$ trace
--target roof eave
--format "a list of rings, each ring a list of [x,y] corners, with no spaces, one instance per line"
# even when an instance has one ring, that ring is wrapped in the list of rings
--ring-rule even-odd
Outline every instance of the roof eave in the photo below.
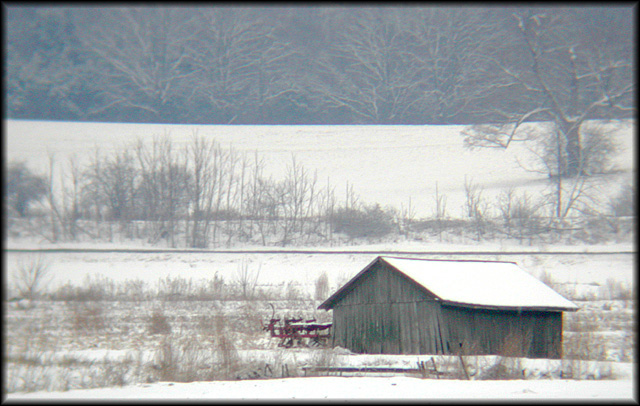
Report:
[[[441,304],[447,306],[460,307],[476,309],[496,310],[509,311],[540,311],[555,312],[578,311],[579,307],[574,308],[568,307],[544,306],[509,306],[487,305],[467,303],[450,301],[445,300],[441,300]]]

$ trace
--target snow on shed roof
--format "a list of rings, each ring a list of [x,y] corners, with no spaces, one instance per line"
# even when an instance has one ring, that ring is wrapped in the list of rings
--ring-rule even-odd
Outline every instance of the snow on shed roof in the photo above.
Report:
[[[517,264],[510,262],[459,261],[451,260],[432,260],[386,257],[380,257],[386,262],[431,292],[444,301],[462,305],[494,307],[526,308],[566,310],[577,310],[578,306],[565,298],[543,283],[520,268]]]
[[[572,311],[578,310],[578,306],[566,299],[546,285],[520,268],[516,263],[507,262],[469,260],[441,260],[387,257],[377,257],[377,258],[322,303],[318,308],[329,310],[345,295],[352,289],[353,284],[375,264],[382,260],[426,290],[434,295],[445,304],[484,308],[523,310]]]

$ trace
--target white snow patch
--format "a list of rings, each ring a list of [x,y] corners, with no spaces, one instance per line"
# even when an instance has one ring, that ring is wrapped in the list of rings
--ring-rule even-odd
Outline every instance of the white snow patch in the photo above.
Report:
[[[577,306],[523,270],[514,263],[503,262],[423,260],[389,257],[383,257],[384,260],[443,300],[464,304],[521,308],[523,307],[577,309]]]

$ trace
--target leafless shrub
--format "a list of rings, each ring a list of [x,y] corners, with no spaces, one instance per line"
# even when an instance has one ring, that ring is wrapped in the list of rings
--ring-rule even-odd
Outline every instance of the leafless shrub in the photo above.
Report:
[[[216,318],[216,325],[215,332],[216,336],[214,350],[215,357],[218,366],[217,371],[214,375],[218,379],[232,379],[236,377],[240,367],[240,360],[235,345],[230,337],[230,333],[227,328],[225,318],[222,314],[218,314]]]
[[[597,339],[595,333],[601,331],[602,327],[598,323],[591,315],[584,315],[574,314],[567,322],[563,336],[563,358],[568,359],[589,361],[590,360],[606,360],[606,355],[607,351],[605,341]]]
[[[104,387],[123,386],[127,384],[128,382],[127,376],[133,366],[133,359],[128,358],[123,361],[114,361],[110,360],[105,356],[101,366],[97,370],[97,376],[92,376],[92,380],[94,381],[93,387]]]
[[[158,345],[155,351],[153,367],[156,373],[157,378],[161,381],[172,381],[176,379],[179,360],[175,347],[171,340],[172,339],[164,338]]]
[[[111,279],[101,275],[86,275],[81,286],[75,286],[68,282],[58,288],[49,295],[52,300],[73,301],[98,301],[115,300],[117,295],[117,290],[116,283]]]
[[[117,285],[117,298],[121,300],[125,300],[139,302],[148,299],[148,288],[146,282],[139,279],[132,280],[124,280],[121,284]]]
[[[554,280],[552,275],[548,270],[544,269],[545,270],[542,270],[538,278],[540,281],[549,287],[553,289],[555,289],[558,287],[556,281]]]
[[[260,274],[261,264],[256,271],[249,268],[249,264],[243,260],[236,270],[235,277],[235,285],[239,288],[239,293],[242,299],[250,299],[254,298],[256,291],[257,281]]]
[[[171,326],[168,321],[168,318],[160,308],[155,308],[153,312],[149,319],[149,323],[148,328],[150,334],[167,334],[171,333]]]
[[[192,280],[178,277],[167,276],[157,281],[157,298],[163,300],[183,300],[188,297],[193,290]]]
[[[263,332],[259,329],[262,325],[262,318],[257,308],[257,302],[251,301],[247,301],[242,304],[238,312],[241,316],[242,325],[240,326],[241,330],[246,332],[247,334],[252,335],[258,334],[261,336]]]
[[[14,284],[17,290],[22,297],[32,300],[39,298],[43,292],[47,289],[51,281],[51,277],[49,264],[41,254],[34,256],[29,256],[28,258],[19,260],[14,275]]]
[[[337,366],[338,362],[337,356],[333,349],[327,348],[320,348],[315,350],[306,366],[307,368],[311,368],[307,373],[308,376],[317,376],[321,374],[318,372],[314,372],[313,369],[315,367],[321,367],[319,368]]]
[[[72,318],[72,325],[73,329],[76,334],[90,334],[99,332],[103,330],[105,326],[105,317],[103,304],[98,302],[82,302],[78,303],[74,303],[70,306]]]
[[[630,300],[634,297],[632,292],[632,288],[628,284],[623,281],[620,281],[613,278],[608,278],[602,288],[601,297],[605,299],[614,300]]]
[[[523,379],[524,375],[524,369],[522,365],[521,357],[526,357],[529,351],[531,340],[531,334],[524,334],[516,332],[512,332],[505,337],[499,352],[500,356],[496,357],[496,362],[487,369],[480,375],[479,379],[488,380],[500,380]]]
[[[464,213],[472,222],[474,227],[477,241],[480,241],[486,230],[487,225],[488,205],[482,196],[483,189],[471,180],[469,180],[465,177],[464,187],[466,199],[463,207]]]
[[[198,285],[197,298],[200,300],[222,300],[229,297],[225,284],[224,278],[216,272],[213,277],[206,280],[202,280]]]
[[[207,380],[207,370],[211,370],[211,366],[206,357],[206,352],[200,347],[199,342],[194,336],[188,336],[178,340],[175,336],[165,336],[158,345],[155,351],[154,359],[152,368],[157,379],[161,381],[188,382]]]
[[[635,203],[636,199],[635,192],[636,194],[635,186],[631,184],[627,184],[613,197],[609,198],[609,210],[612,215],[616,217],[620,217],[635,216]]]
[[[520,358],[503,357],[501,356],[497,358],[495,363],[481,373],[478,378],[480,380],[504,380],[523,379],[523,371]]]
[[[343,233],[351,239],[360,238],[364,238],[371,239],[383,237],[391,233],[394,229],[394,219],[389,209],[384,209],[378,204],[369,205],[361,205],[361,207],[341,207],[334,211],[330,220],[334,233]]]
[[[316,281],[315,286],[315,300],[323,300],[327,297],[329,290],[329,281],[326,272],[323,272]]]
[[[497,207],[501,214],[504,224],[504,232],[508,235],[516,238],[521,241],[527,238],[532,242],[533,237],[540,234],[543,230],[542,219],[539,214],[542,207],[541,203],[535,203],[525,192],[520,196],[515,195],[515,190],[512,188],[501,193],[498,199]]]
[[[606,362],[595,362],[572,358],[570,359],[561,359],[561,378],[566,379],[571,379],[580,380],[584,379],[591,380],[600,380],[613,379],[615,378],[610,363]]]
[[[300,288],[299,283],[296,281],[289,281],[287,284],[286,289],[285,296],[287,300],[292,300],[301,299],[302,297],[302,292]]]

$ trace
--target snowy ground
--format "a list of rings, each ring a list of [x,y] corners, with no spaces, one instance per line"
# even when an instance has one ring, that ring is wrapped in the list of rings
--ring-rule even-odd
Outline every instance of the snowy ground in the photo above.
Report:
[[[79,390],[68,392],[40,392],[8,396],[8,400],[54,399],[191,399],[220,401],[225,399],[244,400],[297,400],[312,399],[316,400],[357,399],[382,400],[412,400],[423,402],[434,400],[479,400],[483,402],[494,400],[539,400],[552,399],[604,401],[608,400],[625,401],[638,400],[635,388],[631,380],[602,381],[548,380],[467,381],[459,380],[426,380],[408,377],[322,377],[306,378],[302,377],[269,380],[233,381],[179,383],[164,382],[135,385],[129,387]]]
[[[239,381],[135,383],[96,389],[76,389],[75,383],[66,391],[11,393],[9,399],[151,398],[230,399],[485,399],[629,399],[635,396],[632,374],[635,337],[630,326],[635,311],[629,302],[593,299],[607,294],[607,280],[612,279],[635,287],[634,254],[596,254],[583,253],[571,255],[479,255],[474,258],[514,261],[535,277],[548,270],[560,287],[570,294],[592,299],[576,301],[582,310],[567,316],[565,327],[569,329],[586,322],[592,323],[596,330],[585,333],[565,332],[566,339],[590,340],[584,344],[601,360],[578,363],[581,380],[559,379],[557,360],[528,360],[530,373],[526,380],[479,381],[419,379],[414,377],[299,377]],[[274,301],[279,314],[300,312],[307,316],[314,313],[319,301],[312,300],[315,283],[320,274],[327,273],[331,292],[368,264],[383,247],[367,246],[358,248],[372,251],[365,254],[263,253],[74,253],[45,253],[53,272],[53,287],[66,283],[82,285],[88,276],[103,277],[116,281],[141,280],[150,286],[167,277],[207,281],[217,274],[231,284],[242,262],[258,275],[258,286],[283,290],[292,283],[302,300]],[[93,367],[107,361],[114,362],[139,354],[141,359],[154,360],[163,337],[147,335],[148,316],[159,304],[153,301],[101,303],[105,326],[102,330],[82,333],[70,327],[75,313],[93,308],[91,304],[61,302],[30,310],[12,310],[6,314],[6,321],[13,326],[6,342],[14,349],[34,345],[44,341],[50,348],[49,352],[35,349],[34,356],[54,362],[75,362],[80,366],[70,370],[81,374],[83,362]],[[259,328],[260,322],[270,316],[269,303],[258,301],[243,301],[190,302],[161,303],[174,328],[172,340],[197,339],[207,352],[214,341],[199,326],[199,321],[216,312],[226,315],[229,327],[234,333],[238,356],[260,367],[265,363],[295,366],[316,365],[323,359],[312,349],[283,350]],[[417,356],[340,355],[331,357],[331,365],[382,365],[415,366]],[[32,254],[10,252],[5,257],[5,270],[10,272],[18,262]],[[629,247],[624,244],[600,247],[602,251],[628,251]],[[51,366],[31,375],[37,377],[52,376],[56,367]],[[414,246],[384,245],[385,250],[419,250]],[[412,255],[419,258],[451,258],[451,255]],[[439,360],[438,365],[456,365],[455,360]],[[588,376],[598,377],[604,371],[606,380],[588,380]],[[489,251],[490,246],[482,245],[476,251]],[[32,339],[22,335],[23,331],[32,331]],[[465,248],[449,245],[450,250]],[[24,329],[28,325],[34,326],[35,330]],[[328,317],[322,310],[317,315]]]
[[[79,284],[88,276],[105,276],[116,281],[132,280],[136,279],[151,283],[168,276],[198,279],[212,278],[216,273],[228,280],[232,280],[242,263],[247,264],[249,270],[258,274],[258,284],[265,285],[287,283],[293,281],[303,286],[310,293],[319,275],[325,272],[330,280],[330,289],[336,289],[362,269],[378,255],[382,255],[386,252],[403,251],[407,257],[442,259],[477,259],[515,262],[537,278],[544,271],[551,272],[555,281],[566,284],[602,286],[611,278],[630,284],[634,283],[633,256],[629,254],[614,254],[594,255],[589,252],[633,252],[633,243],[625,243],[583,247],[555,246],[542,249],[546,252],[576,252],[580,254],[536,255],[519,254],[507,255],[509,251],[541,251],[540,247],[501,246],[490,243],[472,246],[421,244],[408,244],[404,243],[323,248],[322,251],[364,251],[368,253],[313,254],[311,249],[304,253],[223,253],[173,252],[147,253],[53,252],[42,254],[50,264],[53,288],[67,282]],[[21,262],[34,254],[27,252],[8,252],[5,257],[6,270],[14,269]],[[478,255],[458,255],[445,252],[478,251]],[[31,245],[13,244],[9,241],[8,248],[35,248]],[[439,255],[412,254],[408,252],[435,251]],[[110,245],[100,244],[92,247],[108,249]],[[480,254],[484,252],[495,252],[492,254]]]

